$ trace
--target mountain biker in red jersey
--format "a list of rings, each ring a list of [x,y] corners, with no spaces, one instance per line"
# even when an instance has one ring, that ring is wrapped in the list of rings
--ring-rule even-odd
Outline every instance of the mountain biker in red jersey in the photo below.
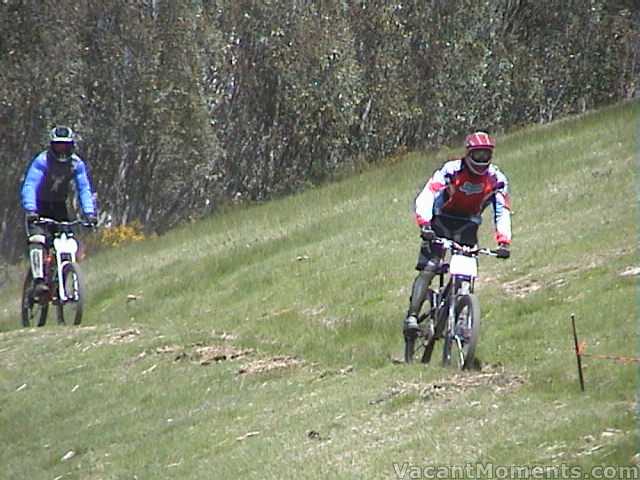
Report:
[[[487,132],[479,131],[467,136],[465,140],[466,155],[460,159],[446,162],[440,169],[436,170],[416,199],[415,204],[415,215],[421,236],[424,241],[421,247],[416,268],[419,272],[414,281],[407,314],[403,327],[404,335],[415,335],[419,330],[417,318],[428,291],[429,286],[445,253],[439,245],[430,243],[437,237],[443,237],[464,245],[473,246],[477,244],[477,233],[483,211],[490,203],[493,207],[495,230],[495,238],[498,244],[497,254],[501,258],[508,258],[510,254],[511,233],[510,202],[507,177],[491,161],[496,142]]]

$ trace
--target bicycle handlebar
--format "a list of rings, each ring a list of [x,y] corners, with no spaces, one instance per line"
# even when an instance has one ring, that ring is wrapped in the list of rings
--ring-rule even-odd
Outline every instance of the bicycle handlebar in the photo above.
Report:
[[[81,225],[88,228],[92,228],[95,226],[89,222],[80,219],[76,219],[71,221],[59,221],[49,218],[45,217],[41,217],[33,222],[35,224],[44,225],[48,224],[62,226],[70,226]]]
[[[445,238],[437,237],[431,242],[441,245],[446,249],[453,251],[460,251],[464,253],[471,254],[481,254],[494,257],[498,257],[498,253],[495,251],[487,248],[473,247],[468,246],[460,244],[452,240],[447,239]]]

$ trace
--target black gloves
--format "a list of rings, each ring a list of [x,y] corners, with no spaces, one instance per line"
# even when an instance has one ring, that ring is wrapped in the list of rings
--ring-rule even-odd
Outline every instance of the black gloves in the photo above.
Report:
[[[509,245],[505,243],[500,243],[498,249],[494,252],[496,253],[498,258],[505,259],[509,258],[510,254]]]
[[[89,223],[91,227],[95,228],[97,226],[98,220],[96,216],[92,214],[88,214],[90,215],[86,215],[87,224],[88,223]]]
[[[420,234],[422,239],[426,241],[431,241],[435,239],[437,237],[435,233],[431,228],[429,225],[424,225],[421,227]]]
[[[25,214],[27,223],[31,223],[36,221],[39,219],[39,215],[37,212],[31,211],[26,211],[26,213]]]

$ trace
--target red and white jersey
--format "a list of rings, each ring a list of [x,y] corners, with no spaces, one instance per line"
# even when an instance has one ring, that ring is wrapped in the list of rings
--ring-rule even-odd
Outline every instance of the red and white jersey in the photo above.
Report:
[[[484,175],[474,175],[465,167],[463,159],[446,162],[440,169],[436,170],[416,199],[415,204],[416,221],[420,226],[429,224],[434,214],[442,214],[465,218],[480,218],[483,211],[490,203],[493,208],[496,233],[495,238],[498,243],[511,243],[511,204],[508,189],[508,181],[505,175],[492,163]]]

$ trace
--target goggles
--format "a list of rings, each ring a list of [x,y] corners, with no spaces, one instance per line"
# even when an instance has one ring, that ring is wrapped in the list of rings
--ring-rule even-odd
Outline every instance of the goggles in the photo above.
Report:
[[[51,146],[53,150],[56,154],[68,155],[72,152],[74,144],[70,142],[51,142]]]
[[[489,163],[492,157],[492,151],[488,149],[478,149],[470,151],[470,156],[473,161],[479,163]]]

